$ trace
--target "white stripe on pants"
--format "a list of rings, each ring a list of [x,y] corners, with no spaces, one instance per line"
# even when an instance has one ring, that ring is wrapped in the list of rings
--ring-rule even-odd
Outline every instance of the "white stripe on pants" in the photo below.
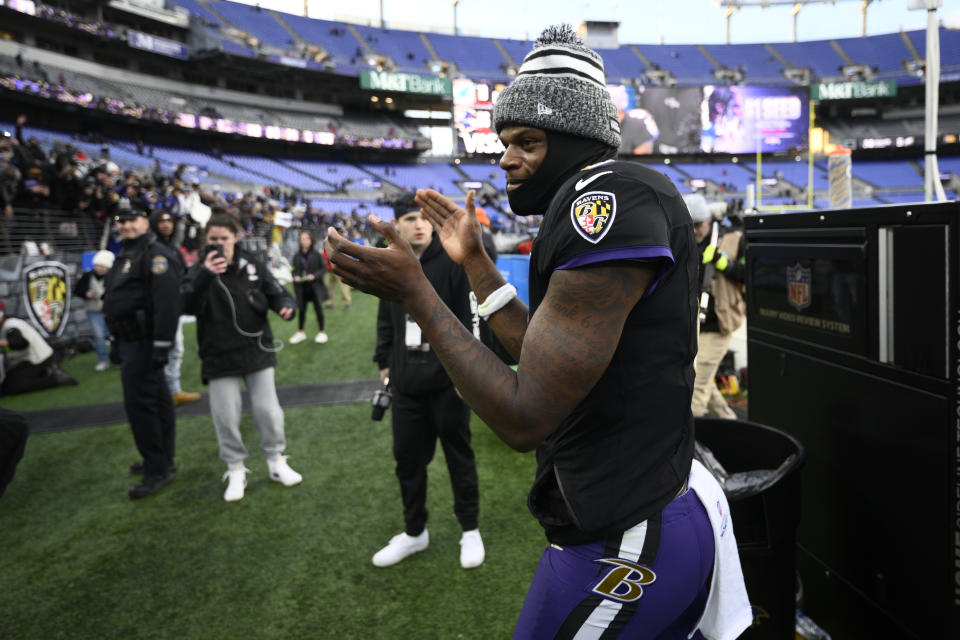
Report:
[[[211,414],[219,444],[220,456],[228,465],[237,465],[244,461],[249,453],[243,443],[239,429],[242,411],[241,381],[245,383],[249,392],[254,422],[261,436],[261,450],[268,458],[282,453],[285,449],[284,416],[277,397],[274,379],[274,368],[270,367],[259,371],[239,376],[215,378],[209,381],[209,398]]]
[[[705,332],[701,331],[699,337],[699,347],[696,362],[696,375],[693,392],[691,409],[695,417],[703,416],[708,414],[723,418],[736,419],[736,414],[729,406],[717,387],[715,378],[720,362],[726,354],[733,335],[714,332]]]

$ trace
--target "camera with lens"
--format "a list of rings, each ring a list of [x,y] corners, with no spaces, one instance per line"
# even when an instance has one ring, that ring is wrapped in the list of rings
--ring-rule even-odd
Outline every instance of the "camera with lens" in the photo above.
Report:
[[[392,400],[392,393],[389,378],[386,378],[381,389],[376,390],[371,401],[372,406],[371,419],[374,421],[381,421]]]

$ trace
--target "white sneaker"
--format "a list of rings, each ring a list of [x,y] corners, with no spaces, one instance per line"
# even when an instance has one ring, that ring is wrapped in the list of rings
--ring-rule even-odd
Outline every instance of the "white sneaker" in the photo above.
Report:
[[[485,556],[485,549],[478,529],[464,532],[459,543],[461,548],[460,553],[460,561],[461,565],[464,569],[468,569],[478,567],[484,562]]]
[[[306,336],[305,332],[301,331],[297,331],[289,340],[289,344],[297,344],[302,342],[306,340]]]
[[[100,372],[107,370],[110,366],[110,362],[108,361],[100,361],[95,367],[95,371]]]
[[[223,476],[222,480],[228,480],[228,485],[224,495],[224,500],[228,502],[238,501],[244,497],[244,491],[247,484],[246,479],[246,474],[250,471],[246,467],[242,465],[229,467]]]
[[[270,479],[281,483],[288,487],[299,484],[302,480],[302,475],[293,470],[286,461],[288,456],[278,456],[274,459],[267,459]]]
[[[412,554],[422,551],[428,547],[429,543],[429,536],[428,532],[425,528],[422,533],[416,537],[410,536],[404,532],[391,538],[387,546],[382,549],[375,554],[372,559],[373,564],[378,567],[386,567],[394,565]]]
[[[326,333],[321,330],[316,336],[314,341],[318,344],[324,344],[328,342],[328,337]]]

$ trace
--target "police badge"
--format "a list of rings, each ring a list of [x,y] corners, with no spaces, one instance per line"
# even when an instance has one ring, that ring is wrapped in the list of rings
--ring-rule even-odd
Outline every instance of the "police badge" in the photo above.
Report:
[[[809,307],[811,303],[811,269],[803,267],[798,263],[792,267],[787,267],[787,278],[788,300],[789,304],[799,311]]]
[[[604,237],[614,221],[616,210],[616,195],[610,192],[593,191],[581,195],[571,204],[571,216],[574,227],[582,237],[592,243],[596,244]]]
[[[24,297],[29,319],[47,338],[55,338],[61,335],[66,325],[69,313],[71,290],[69,286],[68,272],[66,266],[59,262],[37,262],[23,269]]]

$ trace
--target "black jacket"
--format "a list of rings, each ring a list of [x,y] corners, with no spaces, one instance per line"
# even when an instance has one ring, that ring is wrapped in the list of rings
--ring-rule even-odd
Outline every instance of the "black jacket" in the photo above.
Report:
[[[267,315],[268,308],[278,312],[284,307],[295,309],[294,299],[274,278],[267,267],[237,246],[233,261],[222,275],[216,276],[199,262],[189,270],[181,288],[184,312],[196,316],[199,353],[202,361],[202,376],[204,383],[217,377],[238,376],[276,366],[273,337]]]
[[[305,256],[300,250],[292,257],[292,270],[294,278],[294,289],[297,301],[298,307],[302,308],[305,291],[308,287],[312,288],[314,297],[318,304],[323,302],[329,298],[329,294],[323,280],[326,268],[323,258],[317,251],[312,248]],[[315,276],[314,281],[297,282],[297,278],[306,276],[311,274]]]
[[[416,395],[444,389],[452,384],[435,353],[425,343],[425,337],[420,338],[425,347],[421,349],[407,349],[405,340],[407,315],[400,304],[381,300],[378,308],[377,342],[374,360],[381,369],[389,367],[391,384],[396,392],[411,395]],[[465,271],[448,257],[435,232],[430,244],[419,260],[427,278],[437,292],[440,298],[473,334],[479,338],[479,317],[476,313],[476,303],[471,304],[472,292]]]
[[[179,259],[169,247],[155,241],[153,234],[149,232],[135,239],[123,241],[123,246],[106,278],[103,311],[108,327],[114,336],[127,340],[152,339],[156,348],[171,348],[177,327],[180,313],[180,300],[179,291],[182,274]]]

